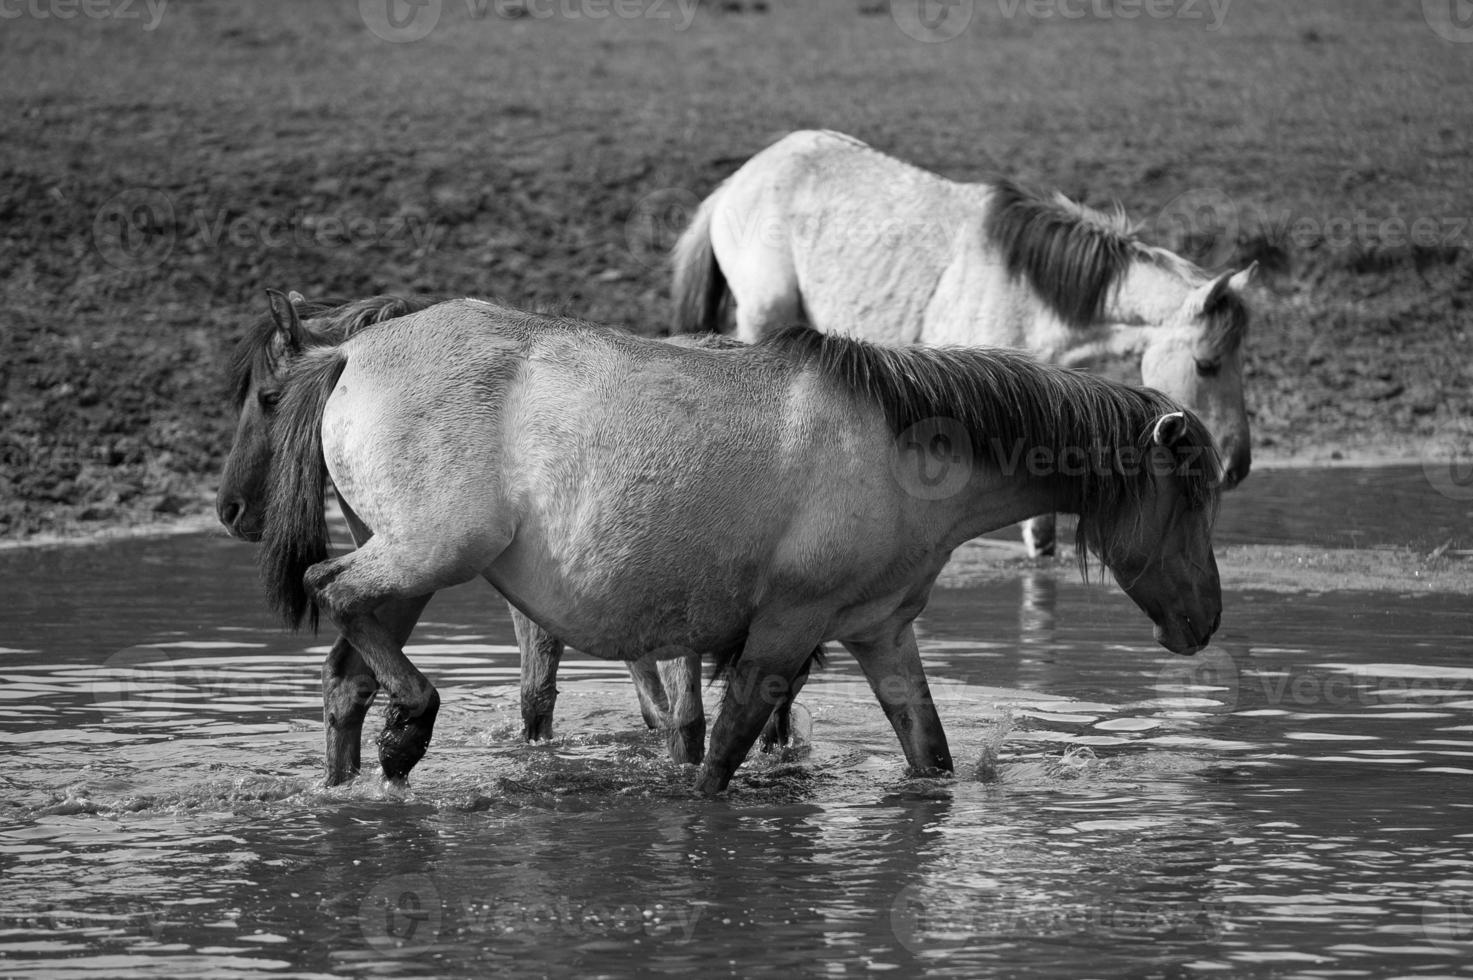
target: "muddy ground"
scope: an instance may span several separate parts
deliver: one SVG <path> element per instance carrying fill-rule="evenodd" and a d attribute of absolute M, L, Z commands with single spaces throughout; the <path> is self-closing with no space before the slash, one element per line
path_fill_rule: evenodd
<path fill-rule="evenodd" d="M 1215 27 L 1205 4 L 1157 5 L 1170 16 L 1117 16 L 1134 8 L 1106 3 L 1073 20 L 1054 5 L 977 2 L 958 36 L 938 43 L 909 37 L 887 3 L 864 0 L 700 4 L 686 26 L 678 3 L 431 3 L 439 21 L 423 40 L 383 41 L 361 15 L 375 5 L 199 2 L 155 9 L 120 1 L 63 19 L 63 3 L 31 5 L 0 29 L 0 526 L 4 540 L 115 529 L 207 513 L 231 429 L 222 364 L 269 286 L 344 298 L 391 290 L 491 295 L 660 333 L 667 317 L 663 252 L 695 201 L 752 153 L 792 128 L 834 127 L 958 180 L 1000 172 L 1104 206 L 1118 199 L 1154 239 L 1216 269 L 1260 261 L 1246 378 L 1259 459 L 1407 458 L 1473 448 L 1473 372 L 1466 307 L 1473 298 L 1473 124 L 1473 50 L 1453 24 L 1430 23 L 1421 2 L 1235 0 Z"/>

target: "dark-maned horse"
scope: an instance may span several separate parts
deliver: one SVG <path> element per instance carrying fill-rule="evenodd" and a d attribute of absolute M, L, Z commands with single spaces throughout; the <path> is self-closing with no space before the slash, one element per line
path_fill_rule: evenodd
<path fill-rule="evenodd" d="M 1219 623 L 1220 589 L 1210 536 L 1219 476 L 1210 437 L 1199 421 L 1162 395 L 1047 366 L 1015 353 L 962 349 L 890 350 L 800 328 L 750 348 L 685 348 L 591 325 L 459 299 L 389 322 L 336 345 L 324 345 L 301 327 L 288 303 L 276 347 L 287 368 L 270 429 L 272 459 L 262 561 L 272 602 L 295 625 L 315 606 L 323 608 L 391 698 L 378 752 L 387 778 L 404 779 L 426 750 L 440 700 L 379 614 L 478 576 L 486 579 L 534 622 L 591 655 L 628 661 L 710 652 L 729 679 L 699 784 L 706 793 L 722 791 L 819 643 L 837 639 L 856 657 L 916 771 L 950 771 L 953 765 L 920 662 L 912 625 L 953 548 L 983 532 L 1049 509 L 1080 515 L 1080 538 L 1156 625 L 1156 638 L 1169 649 L 1190 654 L 1205 645 Z M 328 480 L 371 537 L 352 553 L 330 559 L 322 500 Z"/>

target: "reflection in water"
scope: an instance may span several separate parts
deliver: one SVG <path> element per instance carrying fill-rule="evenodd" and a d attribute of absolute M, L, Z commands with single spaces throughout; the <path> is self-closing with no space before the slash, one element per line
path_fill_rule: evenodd
<path fill-rule="evenodd" d="M 1473 943 L 1473 631 L 1465 597 L 1229 594 L 1224 631 L 1203 655 L 1178 659 L 1154 647 L 1147 622 L 1116 589 L 1029 570 L 1004 583 L 937 591 L 920 627 L 922 646 L 961 776 L 949 781 L 907 779 L 895 740 L 860 675 L 842 655 L 805 692 L 812 742 L 779 758 L 753 759 L 726 800 L 695 798 L 691 771 L 665 762 L 661 740 L 644 731 L 622 668 L 571 656 L 563 668 L 557 740 L 534 748 L 517 743 L 516 660 L 505 610 L 480 587 L 436 598 L 410 652 L 439 685 L 445 702 L 433 747 L 404 797 L 368 781 L 323 790 L 317 670 L 328 639 L 279 634 L 258 599 L 248 548 L 199 538 L 0 556 L 0 574 L 17 600 L 0 611 L 6 769 L 0 776 L 0 954 L 3 976 L 351 975 L 824 975 L 892 970 L 951 976 L 1255 975 L 1302 976 L 1468 975 Z"/>

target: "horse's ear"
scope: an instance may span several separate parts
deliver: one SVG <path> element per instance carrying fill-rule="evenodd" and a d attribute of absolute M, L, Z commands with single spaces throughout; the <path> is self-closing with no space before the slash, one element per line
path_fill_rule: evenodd
<path fill-rule="evenodd" d="M 1152 434 L 1152 443 L 1156 445 L 1171 448 L 1185 436 L 1187 429 L 1186 418 L 1184 412 L 1174 412 L 1161 416 L 1155 423 Z"/>
<path fill-rule="evenodd" d="M 299 351 L 306 346 L 307 336 L 306 330 L 302 325 L 293 301 L 286 295 L 277 290 L 267 289 L 267 295 L 270 311 L 285 348 L 292 351 Z"/>
<path fill-rule="evenodd" d="M 1237 293 L 1241 293 L 1246 290 L 1254 277 L 1258 264 L 1256 260 L 1249 265 L 1231 276 L 1228 282 L 1229 289 Z"/>
<path fill-rule="evenodd" d="M 1230 295 L 1241 294 L 1251 282 L 1257 266 L 1256 261 L 1238 272 L 1227 272 L 1220 275 L 1199 291 L 1202 295 L 1200 308 L 1203 313 L 1212 313 Z"/>

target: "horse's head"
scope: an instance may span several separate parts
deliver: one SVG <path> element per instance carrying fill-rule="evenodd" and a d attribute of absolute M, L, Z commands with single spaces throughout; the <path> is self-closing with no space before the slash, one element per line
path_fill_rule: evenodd
<path fill-rule="evenodd" d="M 1243 394 L 1242 345 L 1247 326 L 1247 312 L 1240 295 L 1252 276 L 1252 266 L 1237 273 L 1227 273 L 1190 291 L 1178 311 L 1159 328 L 1143 332 L 1148 339 L 1141 356 L 1142 382 L 1167 394 L 1196 413 L 1214 437 L 1216 448 L 1223 465 L 1221 477 L 1224 489 L 1230 489 L 1247 477 L 1251 463 L 1251 442 Z"/>
<path fill-rule="evenodd" d="M 268 293 L 270 313 L 239 342 L 233 361 L 235 399 L 239 415 L 234 440 L 224 468 L 217 498 L 217 514 L 230 535 L 251 542 L 260 541 L 264 528 L 265 488 L 271 462 L 270 420 L 276 406 L 282 374 L 292 357 L 314 341 L 299 317 L 297 305 L 304 300 L 295 292 L 289 297 L 271 289 Z"/>
<path fill-rule="evenodd" d="M 1135 483 L 1136 490 L 1111 507 L 1113 515 L 1094 518 L 1085 526 L 1086 540 L 1111 571 L 1121 588 L 1154 621 L 1156 640 L 1175 653 L 1191 655 L 1205 646 L 1218 626 L 1221 609 L 1220 581 L 1211 542 L 1218 484 L 1217 465 L 1211 446 L 1211 438 L 1200 422 L 1188 413 L 1174 412 L 1155 419 Z"/>

